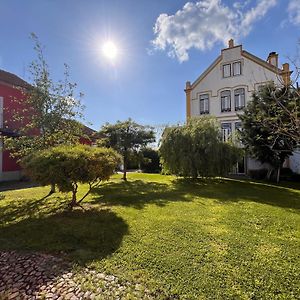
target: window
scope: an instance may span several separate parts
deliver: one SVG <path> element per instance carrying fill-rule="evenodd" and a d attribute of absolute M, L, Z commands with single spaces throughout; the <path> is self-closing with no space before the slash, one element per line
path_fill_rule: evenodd
<path fill-rule="evenodd" d="M 243 147 L 241 140 L 241 139 L 242 123 L 240 122 L 235 122 L 235 131 L 234 138 L 236 146 Z"/>
<path fill-rule="evenodd" d="M 221 112 L 224 112 L 231 111 L 231 92 L 228 90 L 226 90 L 221 92 Z"/>
<path fill-rule="evenodd" d="M 233 64 L 233 76 L 241 75 L 241 62 L 236 62 L 234 63 Z"/>
<path fill-rule="evenodd" d="M 222 132 L 222 140 L 223 142 L 227 142 L 231 137 L 231 132 L 232 130 L 231 123 L 223 123 L 221 124 Z"/>
<path fill-rule="evenodd" d="M 235 130 L 237 131 L 241 131 L 242 129 L 242 123 L 240 122 L 236 122 L 235 125 Z"/>
<path fill-rule="evenodd" d="M 239 88 L 234 91 L 235 107 L 235 111 L 237 111 L 243 109 L 245 106 L 245 89 L 243 88 Z"/>
<path fill-rule="evenodd" d="M 241 75 L 241 62 L 236 62 L 234 63 L 233 64 L 233 76 Z"/>
<path fill-rule="evenodd" d="M 209 95 L 207 94 L 202 94 L 204 95 L 200 95 L 200 114 L 208 114 L 209 112 Z"/>
<path fill-rule="evenodd" d="M 223 76 L 224 78 L 232 76 L 231 75 L 231 64 L 226 64 L 224 65 L 223 66 Z"/>

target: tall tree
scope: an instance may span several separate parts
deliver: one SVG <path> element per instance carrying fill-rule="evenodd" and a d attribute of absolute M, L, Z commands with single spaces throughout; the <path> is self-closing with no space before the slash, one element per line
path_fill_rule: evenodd
<path fill-rule="evenodd" d="M 241 133 L 241 140 L 247 151 L 261 162 L 270 164 L 272 167 L 267 177 L 270 178 L 271 172 L 276 170 L 276 181 L 278 182 L 280 178 L 280 170 L 286 158 L 292 154 L 297 145 L 297 141 L 294 136 L 295 134 L 295 128 L 290 125 L 290 114 L 288 110 L 291 104 L 291 100 L 295 99 L 295 92 L 287 86 L 279 88 L 272 84 L 263 87 L 257 92 L 253 93 L 252 99 L 244 110 L 244 114 L 240 115 L 243 126 Z"/>
<path fill-rule="evenodd" d="M 155 138 L 153 130 L 151 127 L 138 124 L 129 118 L 128 120 L 124 121 L 118 121 L 114 124 L 110 124 L 108 123 L 103 126 L 100 131 L 100 135 L 104 137 L 108 146 L 113 148 L 121 154 L 123 158 L 123 179 L 127 180 L 126 174 L 129 156 L 138 152 L 142 148 L 155 141 Z"/>
<path fill-rule="evenodd" d="M 226 175 L 231 171 L 233 167 L 237 162 L 239 158 L 241 150 L 229 143 L 225 143 L 221 141 L 220 132 L 220 124 L 215 118 L 209 117 L 193 118 L 186 124 L 182 126 L 167 127 L 163 133 L 159 150 L 162 166 L 165 172 L 180 176 L 196 178 L 199 177 L 210 177 Z"/>
<path fill-rule="evenodd" d="M 31 76 L 31 82 L 23 92 L 24 96 L 23 99 L 13 99 L 16 103 L 13 113 L 17 131 L 18 137 L 8 138 L 5 142 L 5 147 L 10 150 L 13 156 L 20 158 L 25 156 L 34 151 L 46 149 L 53 146 L 61 144 L 75 144 L 82 134 L 81 124 L 75 120 L 82 118 L 83 107 L 81 103 L 82 94 L 75 95 L 76 83 L 70 82 L 69 69 L 65 64 L 64 79 L 56 82 L 51 78 L 48 65 L 44 57 L 43 48 L 35 34 L 32 34 L 31 37 L 34 43 L 34 47 L 37 57 L 30 65 L 29 69 Z"/>

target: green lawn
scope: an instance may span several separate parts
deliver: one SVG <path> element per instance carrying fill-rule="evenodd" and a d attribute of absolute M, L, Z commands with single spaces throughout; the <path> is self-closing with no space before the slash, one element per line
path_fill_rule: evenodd
<path fill-rule="evenodd" d="M 117 276 L 123 279 L 141 283 L 165 299 L 300 299 L 300 184 L 292 187 L 225 179 L 189 181 L 170 176 L 138 174 L 130 174 L 128 183 L 121 182 L 119 175 L 90 195 L 85 203 L 86 210 L 77 209 L 72 212 L 64 212 L 67 196 L 59 193 L 43 200 L 49 189 L 38 187 L 4 192 L 5 198 L 0 201 L 0 249 L 29 250 L 57 253 L 65 253 L 67 258 L 74 262 L 78 271 L 84 264 Z"/>

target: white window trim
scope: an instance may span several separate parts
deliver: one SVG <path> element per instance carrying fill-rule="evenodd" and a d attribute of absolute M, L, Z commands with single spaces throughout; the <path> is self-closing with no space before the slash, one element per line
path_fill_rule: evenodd
<path fill-rule="evenodd" d="M 232 76 L 232 64 L 230 63 L 226 63 L 222 65 L 222 74 L 223 78 L 228 78 Z M 230 70 L 229 71 L 229 76 L 225 76 L 224 68 L 227 66 L 229 66 Z"/>
<path fill-rule="evenodd" d="M 242 75 L 242 62 L 240 61 L 236 61 L 232 63 L 232 76 L 238 76 Z M 235 64 L 239 64 L 240 66 L 240 70 L 239 68 L 240 72 L 239 74 L 235 74 L 234 70 L 234 66 Z"/>
<path fill-rule="evenodd" d="M 224 90 L 220 92 L 221 108 L 221 112 L 230 112 L 232 109 L 232 91 L 230 90 Z M 224 96 L 221 95 L 225 93 L 223 92 L 229 92 L 228 95 Z M 224 98 L 224 108 L 222 105 L 223 101 L 222 101 L 223 99 L 221 98 Z M 225 105 L 226 104 L 228 105 Z"/>
<path fill-rule="evenodd" d="M 209 114 L 209 100 L 210 98 L 208 93 L 204 94 L 199 95 L 199 109 L 200 115 L 203 114 Z M 203 100 L 203 107 L 204 109 L 205 110 L 201 111 L 201 103 Z M 205 96 L 207 96 L 204 99 L 200 97 Z"/>

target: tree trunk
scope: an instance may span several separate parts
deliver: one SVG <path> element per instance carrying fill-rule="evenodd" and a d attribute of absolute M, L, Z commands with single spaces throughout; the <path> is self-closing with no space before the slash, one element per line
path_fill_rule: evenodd
<path fill-rule="evenodd" d="M 279 166 L 277 170 L 276 182 L 279 183 L 280 179 L 280 173 L 281 167 Z"/>
<path fill-rule="evenodd" d="M 127 173 L 126 168 L 124 163 L 123 177 L 122 179 L 125 181 L 127 181 L 127 177 L 126 176 Z"/>
<path fill-rule="evenodd" d="M 267 175 L 267 180 L 270 181 L 273 170 L 274 169 L 269 169 Z"/>
<path fill-rule="evenodd" d="M 72 194 L 72 199 L 69 205 L 70 209 L 72 210 L 77 204 L 77 192 L 78 186 L 76 183 L 73 187 Z"/>
<path fill-rule="evenodd" d="M 51 188 L 49 194 L 51 194 L 55 193 L 55 184 L 51 184 Z"/>
<path fill-rule="evenodd" d="M 127 156 L 128 155 L 124 154 L 123 161 L 124 164 L 123 169 L 123 180 L 126 181 L 127 181 L 127 176 L 126 178 L 127 170 Z"/>

